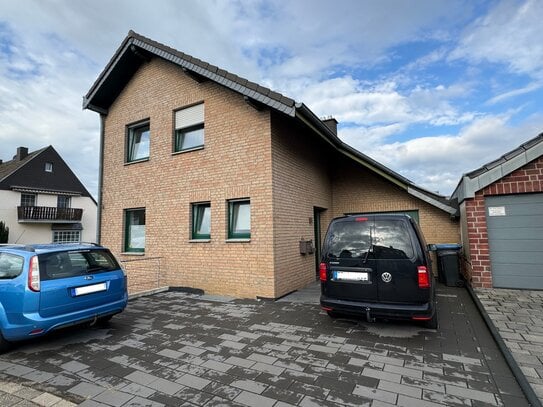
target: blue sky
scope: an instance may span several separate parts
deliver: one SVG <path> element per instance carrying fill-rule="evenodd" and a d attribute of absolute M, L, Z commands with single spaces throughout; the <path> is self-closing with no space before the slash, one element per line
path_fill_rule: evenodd
<path fill-rule="evenodd" d="M 333 115 L 339 122 L 339 135 L 344 141 L 425 188 L 448 196 L 462 175 L 502 155 L 543 131 L 543 44 L 540 33 L 543 10 L 542 0 L 477 1 L 405 0 L 362 1 L 284 0 L 253 1 L 97 0 L 18 1 L 0 0 L 0 159 L 10 160 L 19 145 L 35 150 L 52 143 L 92 193 L 97 194 L 99 115 L 81 109 L 81 100 L 130 29 L 264 85 L 306 104 L 320 117 Z"/>

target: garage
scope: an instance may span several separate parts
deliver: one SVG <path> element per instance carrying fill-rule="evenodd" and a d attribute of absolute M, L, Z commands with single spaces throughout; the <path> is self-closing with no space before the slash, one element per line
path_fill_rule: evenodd
<path fill-rule="evenodd" d="M 462 268 L 465 277 L 474 288 L 499 288 L 543 290 L 543 132 L 513 150 L 477 169 L 463 175 L 450 200 L 458 203 L 463 246 L 462 255 Z"/>
<path fill-rule="evenodd" d="M 524 194 L 486 197 L 485 201 L 487 226 L 492 277 L 494 287 L 505 288 L 543 289 L 543 192 L 534 194 Z"/>

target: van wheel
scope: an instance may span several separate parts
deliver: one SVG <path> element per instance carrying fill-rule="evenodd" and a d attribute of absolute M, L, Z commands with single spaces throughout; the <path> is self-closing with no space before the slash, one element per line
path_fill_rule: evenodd
<path fill-rule="evenodd" d="M 6 341 L 1 333 L 0 334 L 0 353 L 3 353 L 8 350 L 10 346 L 10 342 Z"/>
<path fill-rule="evenodd" d="M 426 328 L 433 329 L 438 329 L 439 326 L 437 314 L 437 311 L 435 311 L 433 317 L 425 323 Z"/>

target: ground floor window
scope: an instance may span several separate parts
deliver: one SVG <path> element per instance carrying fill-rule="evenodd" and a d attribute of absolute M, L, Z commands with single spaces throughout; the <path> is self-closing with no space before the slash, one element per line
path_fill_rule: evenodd
<path fill-rule="evenodd" d="M 80 231 L 53 231 L 53 243 L 79 243 L 81 240 Z"/>
<path fill-rule="evenodd" d="M 192 204 L 192 232 L 191 239 L 210 239 L 211 215 L 211 210 L 210 203 L 209 202 L 203 203 Z"/>
<path fill-rule="evenodd" d="M 140 208 L 136 209 L 125 209 L 125 226 L 124 249 L 125 252 L 144 252 L 145 248 L 145 208 Z"/>
<path fill-rule="evenodd" d="M 250 238 L 251 234 L 251 220 L 250 199 L 244 199 L 242 200 L 231 200 L 228 204 L 228 239 L 246 238 Z"/>

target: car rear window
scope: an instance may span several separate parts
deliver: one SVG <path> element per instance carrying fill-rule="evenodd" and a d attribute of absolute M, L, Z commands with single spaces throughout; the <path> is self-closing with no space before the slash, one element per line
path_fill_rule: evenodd
<path fill-rule="evenodd" d="M 76 251 L 56 252 L 52 253 L 42 254 L 38 256 L 39 260 L 40 276 L 42 280 L 47 280 L 72 277 L 89 274 L 112 271 L 120 268 L 117 262 L 108 250 L 78 250 Z"/>
<path fill-rule="evenodd" d="M 327 245 L 328 245 L 328 256 L 338 258 L 356 258 L 365 257 L 377 259 L 408 259 L 413 257 L 414 253 L 410 235 L 405 221 L 401 220 L 390 220 L 365 221 L 343 221 L 334 223 L 329 234 Z"/>
<path fill-rule="evenodd" d="M 24 262 L 24 258 L 20 256 L 8 253 L 1 252 L 0 255 L 0 279 L 10 279 L 14 278 L 18 276 L 22 273 Z"/>

